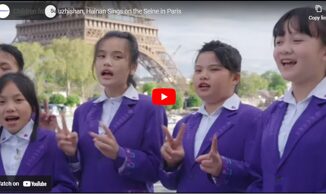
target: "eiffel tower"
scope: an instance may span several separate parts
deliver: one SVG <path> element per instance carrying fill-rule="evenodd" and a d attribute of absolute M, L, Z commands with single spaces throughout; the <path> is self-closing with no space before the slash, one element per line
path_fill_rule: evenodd
<path fill-rule="evenodd" d="M 86 1 L 82 2 L 78 1 L 61 1 L 53 3 L 57 6 L 57 10 L 66 11 L 66 14 L 58 14 L 56 18 L 48 20 L 26 20 L 22 23 L 16 25 L 17 33 L 14 42 L 39 42 L 43 44 L 48 44 L 54 39 L 62 37 L 67 37 L 72 39 L 76 38 L 80 38 L 90 43 L 95 44 L 97 40 L 107 32 L 112 30 L 127 31 L 135 35 L 139 44 L 140 56 L 138 62 L 141 65 L 150 73 L 157 82 L 165 82 L 170 84 L 183 92 L 187 87 L 185 78 L 177 68 L 176 65 L 161 43 L 158 37 L 158 29 L 152 25 L 154 20 L 144 15 L 129 13 L 108 14 L 98 13 L 96 11 L 105 9 L 108 10 L 121 10 L 142 9 L 140 2 L 124 1 L 119 2 L 115 1 L 108 2 L 104 1 Z M 74 14 L 67 14 L 69 10 L 75 10 Z M 84 10 L 84 14 L 77 13 L 77 11 Z M 86 9 L 91 11 L 86 12 Z"/>

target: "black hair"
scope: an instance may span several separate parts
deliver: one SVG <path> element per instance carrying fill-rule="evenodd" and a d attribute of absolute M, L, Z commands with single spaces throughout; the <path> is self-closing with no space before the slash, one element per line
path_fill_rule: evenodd
<path fill-rule="evenodd" d="M 19 71 L 22 71 L 24 67 L 24 61 L 23 56 L 20 50 L 15 46 L 8 44 L 0 44 L 0 51 L 2 51 L 8 53 L 14 57 L 17 63 Z"/>
<path fill-rule="evenodd" d="M 0 94 L 4 88 L 8 83 L 13 82 L 17 87 L 25 98 L 31 107 L 32 111 L 34 115 L 34 121 L 33 130 L 31 135 L 30 140 L 33 141 L 36 139 L 36 131 L 38 127 L 39 116 L 40 112 L 39 105 L 34 85 L 33 81 L 27 77 L 27 76 L 22 73 L 10 73 L 3 75 L 0 79 Z M 1 131 L 2 133 L 2 128 Z"/>
<path fill-rule="evenodd" d="M 242 58 L 238 50 L 230 45 L 229 45 L 218 40 L 214 41 L 211 41 L 207 43 L 205 43 L 199 51 L 197 56 L 195 62 L 197 62 L 199 55 L 204 52 L 210 52 L 208 51 L 214 52 L 215 56 L 218 58 L 221 63 L 221 65 L 227 69 L 232 73 L 240 73 L 241 71 L 241 64 Z"/>
<path fill-rule="evenodd" d="M 325 10 L 321 10 L 321 12 L 317 13 L 315 9 L 310 7 L 299 7 L 301 8 L 296 8 L 289 11 L 282 16 L 277 22 L 274 27 L 273 31 L 274 43 L 276 37 L 285 35 L 285 28 L 287 28 L 290 33 L 292 33 L 290 29 L 290 27 L 299 32 L 310 36 L 311 37 L 320 37 L 321 40 L 324 45 L 326 45 L 326 21 L 325 19 L 321 19 L 317 21 L 309 19 L 311 17 L 320 17 L 325 14 Z"/>
<path fill-rule="evenodd" d="M 204 44 L 202 47 L 198 52 L 195 62 L 197 62 L 199 55 L 204 52 L 213 52 L 217 58 L 218 58 L 224 68 L 228 69 L 231 73 L 236 74 L 241 72 L 241 64 L 242 58 L 238 50 L 230 45 L 229 45 L 218 40 L 214 40 Z M 234 92 L 237 94 L 239 82 L 235 87 Z"/>
<path fill-rule="evenodd" d="M 94 56 L 93 61 L 92 70 L 94 74 L 94 68 L 99 45 L 105 40 L 115 37 L 118 38 L 122 38 L 127 40 L 129 45 L 130 59 L 130 66 L 134 65 L 137 66 L 137 62 L 139 55 L 138 43 L 136 38 L 135 37 L 135 36 L 128 32 L 116 31 L 111 31 L 107 33 L 100 39 L 99 39 L 95 46 Z M 134 79 L 133 80 L 133 75 L 129 75 L 127 82 L 128 86 L 131 84 L 135 87 L 136 87 L 136 83 Z"/>

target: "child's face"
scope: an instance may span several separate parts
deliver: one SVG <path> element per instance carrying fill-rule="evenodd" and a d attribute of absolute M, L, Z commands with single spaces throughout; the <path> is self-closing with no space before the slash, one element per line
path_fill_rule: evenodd
<path fill-rule="evenodd" d="M 130 63 L 130 54 L 128 40 L 121 38 L 113 37 L 102 41 L 99 45 L 98 51 L 96 57 L 95 64 L 96 74 L 101 84 L 105 87 L 127 87 L 127 82 L 128 76 L 135 73 L 136 69 L 135 68 L 131 68 Z"/>
<path fill-rule="evenodd" d="M 322 45 L 320 38 L 313 37 L 296 31 L 290 27 L 290 34 L 285 22 L 285 35 L 283 36 L 276 37 L 275 41 L 274 54 L 274 58 L 277 64 L 278 68 L 284 79 L 296 83 L 306 83 L 314 79 L 320 79 L 325 76 L 326 68 L 326 46 Z"/>
<path fill-rule="evenodd" d="M 9 82 L 3 89 L 1 93 L 0 94 L 0 123 L 3 127 L 7 129 L 13 134 L 17 133 L 20 130 L 28 123 L 31 118 L 32 112 L 31 106 L 17 87 L 13 82 Z"/>
<path fill-rule="evenodd" d="M 0 51 L 0 77 L 7 73 L 16 72 L 20 71 L 19 70 L 18 65 L 14 57 L 10 54 L 6 52 L 2 51 Z"/>
<path fill-rule="evenodd" d="M 196 92 L 201 99 L 207 103 L 215 103 L 225 99 L 234 93 L 234 89 L 236 85 L 239 81 L 239 76 L 233 74 L 227 69 L 223 66 L 219 60 L 215 55 L 214 52 L 208 51 L 210 52 L 204 52 L 199 55 L 196 62 L 195 67 L 195 72 L 193 78 L 194 85 Z"/>

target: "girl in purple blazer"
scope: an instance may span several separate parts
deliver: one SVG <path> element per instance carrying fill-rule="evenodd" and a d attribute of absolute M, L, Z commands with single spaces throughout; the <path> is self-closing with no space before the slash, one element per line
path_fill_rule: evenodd
<path fill-rule="evenodd" d="M 219 41 L 211 41 L 203 46 L 200 50 L 195 62 L 195 72 L 193 78 L 193 83 L 197 94 L 203 100 L 203 104 L 198 111 L 186 116 L 177 123 L 172 138 L 168 130 L 164 127 L 167 137 L 165 142 L 161 149 L 161 151 L 164 161 L 161 167 L 160 176 L 161 181 L 165 187 L 182 192 L 239 192 L 244 191 L 252 179 L 251 178 L 246 163 L 249 153 L 248 151 L 252 144 L 255 135 L 254 120 L 259 115 L 261 111 L 254 107 L 241 103 L 240 99 L 235 92 L 237 86 L 240 80 L 241 62 L 241 56 L 237 49 Z"/>
<path fill-rule="evenodd" d="M 112 31 L 107 33 L 99 40 L 95 46 L 95 55 L 93 65 L 98 81 L 105 88 L 102 94 L 99 98 L 87 102 L 83 104 L 75 111 L 73 125 L 73 132 L 69 132 L 66 128 L 57 133 L 58 143 L 61 148 L 71 160 L 71 166 L 79 180 L 79 187 L 81 192 L 153 192 L 153 185 L 158 179 L 158 170 L 161 159 L 160 152 L 160 147 L 163 142 L 163 138 L 161 126 L 167 122 L 164 108 L 152 104 L 149 96 L 139 94 L 134 87 L 135 83 L 132 78 L 137 69 L 137 60 L 139 55 L 138 46 L 136 39 L 132 34 L 125 32 Z"/>
<path fill-rule="evenodd" d="M 252 191 L 275 192 L 326 192 L 326 156 L 325 152 L 326 142 L 326 80 L 325 76 L 326 72 L 326 20 L 311 20 L 326 14 L 324 10 L 319 14 L 314 8 L 303 7 L 291 10 L 281 17 L 274 27 L 273 33 L 274 39 L 274 58 L 278 68 L 284 79 L 290 81 L 292 85 L 290 90 L 285 93 L 284 97 L 270 105 L 266 111 L 264 111 L 259 128 L 260 129 L 255 152 L 255 157 L 252 164 L 258 178 L 247 190 Z"/>
<path fill-rule="evenodd" d="M 54 132 L 38 128 L 38 123 L 39 111 L 39 107 L 33 83 L 28 77 L 20 73 L 9 73 L 0 78 L 0 121 L 1 125 L 0 132 L 0 150 L 1 154 L 0 167 L 0 176 L 16 176 L 15 180 L 20 181 L 20 187 L 7 187 L 8 191 L 18 191 L 23 192 L 22 186 L 24 181 L 34 180 L 35 182 L 44 180 L 40 179 L 33 179 L 33 176 L 44 176 L 49 177 L 48 187 L 40 188 L 28 187 L 28 191 L 42 192 L 46 191 L 57 192 L 72 192 L 76 190 L 76 186 L 73 175 L 70 171 L 68 163 L 63 152 L 57 146 Z M 20 176 L 28 176 L 23 178 Z M 5 189 L 2 186 L 1 190 Z"/>

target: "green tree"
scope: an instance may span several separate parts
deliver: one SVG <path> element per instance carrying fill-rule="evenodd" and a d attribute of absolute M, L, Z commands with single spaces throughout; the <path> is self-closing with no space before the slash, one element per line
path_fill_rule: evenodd
<path fill-rule="evenodd" d="M 149 83 L 145 83 L 143 86 L 142 91 L 143 93 L 147 93 L 147 95 L 151 96 L 152 94 L 152 90 L 157 87 L 156 83 L 151 82 Z"/>
<path fill-rule="evenodd" d="M 24 72 L 29 75 L 30 75 L 34 82 L 36 86 L 38 94 L 43 94 L 45 91 L 44 82 L 43 80 L 45 72 L 43 71 L 42 70 L 42 64 L 43 62 L 42 57 L 44 54 L 44 47 L 39 43 L 35 42 L 33 43 L 24 42 L 20 43 L 16 43 L 15 46 L 22 52 L 24 59 L 25 64 L 24 67 Z"/>
<path fill-rule="evenodd" d="M 258 91 L 260 90 L 267 89 L 268 85 L 268 81 L 266 80 L 256 73 L 249 73 L 244 71 L 244 72 L 241 73 L 241 79 L 240 83 L 238 87 L 238 92 L 237 92 L 240 97 L 249 97 L 256 96 Z"/>
<path fill-rule="evenodd" d="M 282 96 L 287 88 L 286 82 L 282 77 L 281 75 L 274 71 L 268 71 L 263 74 L 262 73 L 262 77 L 268 81 L 268 90 L 271 91 L 275 92 L 277 96 Z"/>
<path fill-rule="evenodd" d="M 67 94 L 73 93 L 74 94 L 80 96 L 85 99 L 90 96 L 92 96 L 97 85 L 97 82 L 92 75 L 93 45 L 87 43 L 83 40 L 78 39 L 72 40 L 65 38 L 55 40 L 51 43 L 45 46 L 43 46 L 38 43 L 19 43 L 15 45 L 23 52 L 25 63 L 25 72 L 32 76 L 39 94 L 47 93 L 51 93 L 54 91 L 60 91 L 65 90 Z"/>
<path fill-rule="evenodd" d="M 64 104 L 66 101 L 65 97 L 63 95 L 59 94 L 54 94 L 50 96 L 49 101 L 50 104 Z"/>
<path fill-rule="evenodd" d="M 172 109 L 178 109 L 183 108 L 184 98 L 181 92 L 177 91 L 176 94 L 176 102 L 173 106 L 172 104 Z"/>
<path fill-rule="evenodd" d="M 186 107 L 199 107 L 201 104 L 202 103 L 200 98 L 193 92 L 191 92 L 190 94 L 189 92 L 188 98 L 186 103 Z"/>
<path fill-rule="evenodd" d="M 79 39 L 70 40 L 66 38 L 61 38 L 53 41 L 47 48 L 50 55 L 48 57 L 50 71 L 53 75 L 49 75 L 49 79 L 53 81 L 66 90 L 67 95 L 71 95 L 70 94 L 74 86 L 76 93 L 82 95 L 80 96 L 85 96 L 85 87 L 96 82 L 92 77 L 91 67 L 93 56 L 93 51 L 92 46 L 88 44 L 84 41 Z"/>
<path fill-rule="evenodd" d="M 44 94 L 39 94 L 37 97 L 40 104 L 43 104 L 45 100 L 48 100 L 48 96 L 47 95 L 43 93 Z"/>
<path fill-rule="evenodd" d="M 33 72 L 39 68 L 39 66 L 42 62 L 41 57 L 44 51 L 44 49 L 42 45 L 40 43 L 36 42 L 31 43 L 25 42 L 21 42 L 23 43 L 16 43 L 15 46 L 22 52 L 24 59 L 25 64 L 24 69 L 25 72 Z"/>
<path fill-rule="evenodd" d="M 76 105 L 80 104 L 80 100 L 78 96 L 72 95 L 71 95 L 67 97 L 66 100 L 65 105 L 71 107 L 75 105 Z"/>

